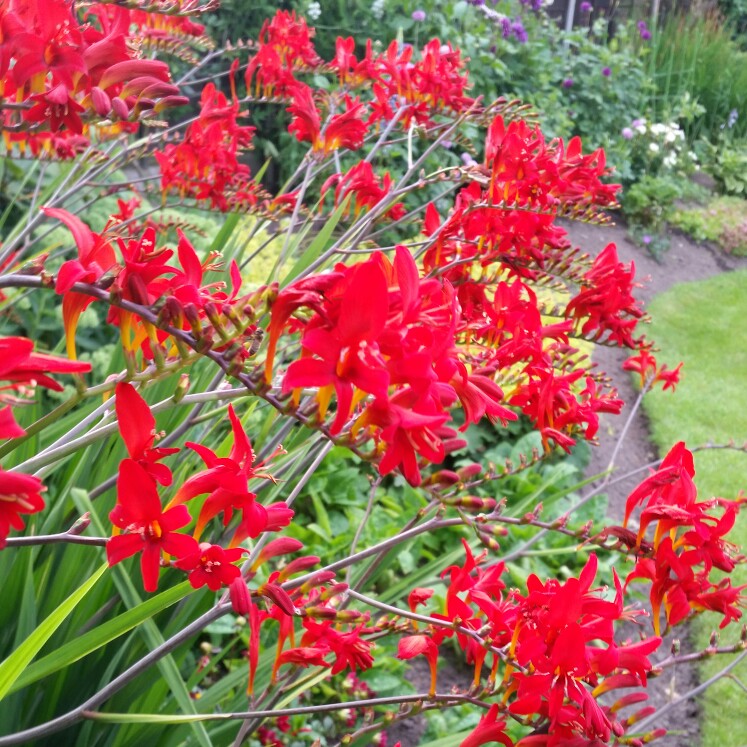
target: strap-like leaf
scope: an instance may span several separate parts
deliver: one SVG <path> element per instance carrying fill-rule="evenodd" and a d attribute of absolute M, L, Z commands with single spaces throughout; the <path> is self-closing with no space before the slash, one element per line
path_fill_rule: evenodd
<path fill-rule="evenodd" d="M 90 590 L 109 567 L 105 563 L 95 573 L 48 616 L 18 648 L 0 664 L 0 700 L 6 695 L 28 665 L 65 619 Z"/>

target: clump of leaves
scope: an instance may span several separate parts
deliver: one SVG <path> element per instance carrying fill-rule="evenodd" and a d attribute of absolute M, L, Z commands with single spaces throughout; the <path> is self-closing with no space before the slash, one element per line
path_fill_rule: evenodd
<path fill-rule="evenodd" d="M 742 256 L 747 255 L 747 200 L 738 197 L 722 196 L 714 199 L 704 206 L 700 206 L 678 209 L 672 212 L 669 218 L 670 223 L 700 241 L 710 241 L 716 243 L 727 253 Z"/>

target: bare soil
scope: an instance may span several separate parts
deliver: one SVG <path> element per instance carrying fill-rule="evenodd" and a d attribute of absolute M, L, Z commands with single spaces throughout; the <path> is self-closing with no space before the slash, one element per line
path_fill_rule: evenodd
<path fill-rule="evenodd" d="M 715 246 L 696 242 L 683 234 L 673 233 L 669 250 L 657 262 L 647 250 L 630 241 L 625 225 L 603 226 L 566 221 L 565 227 L 573 244 L 594 257 L 610 243 L 616 243 L 620 260 L 635 263 L 636 279 L 641 285 L 637 294 L 644 306 L 656 295 L 679 283 L 696 281 L 747 266 L 747 259 L 725 255 Z M 625 351 L 599 346 L 592 355 L 594 363 L 613 377 L 621 397 L 627 403 L 621 416 L 603 416 L 599 431 L 599 445 L 593 449 L 587 476 L 598 474 L 607 469 L 621 431 L 629 417 L 631 404 L 637 398 L 632 381 L 620 368 L 626 357 Z M 624 444 L 616 458 L 616 473 L 621 475 L 644 467 L 659 457 L 650 441 L 650 433 L 645 413 L 640 408 L 629 425 Z M 658 725 L 668 729 L 670 735 L 654 743 L 659 747 L 694 747 L 700 743 L 698 700 L 690 700 L 669 711 Z M 697 665 L 680 665 L 649 681 L 649 704 L 658 708 L 698 685 Z M 419 716 L 393 725 L 388 731 L 390 746 L 400 740 L 402 747 L 415 747 L 419 745 L 426 728 L 425 717 Z M 607 491 L 609 502 L 608 515 L 615 521 L 622 521 L 626 497 L 647 472 L 643 471 L 627 480 L 611 484 Z M 459 662 L 447 657 L 439 665 L 439 691 L 448 692 L 452 685 L 461 685 L 470 675 Z M 429 671 L 425 661 L 414 660 L 407 676 L 419 692 L 428 691 Z M 688 650 L 687 630 L 679 632 L 683 652 Z M 661 659 L 670 653 L 671 639 L 661 647 Z M 635 638 L 638 632 L 633 626 L 622 634 Z"/>

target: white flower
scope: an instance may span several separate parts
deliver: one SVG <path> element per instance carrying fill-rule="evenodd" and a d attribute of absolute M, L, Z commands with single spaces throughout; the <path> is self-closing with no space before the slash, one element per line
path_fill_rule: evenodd
<path fill-rule="evenodd" d="M 322 10 L 320 3 L 315 1 L 309 3 L 307 10 L 307 14 L 311 20 L 317 20 L 321 16 Z"/>
<path fill-rule="evenodd" d="M 677 138 L 677 134 L 671 130 L 666 133 L 665 137 L 665 141 L 668 143 L 673 143 Z"/>
<path fill-rule="evenodd" d="M 649 146 L 649 150 L 655 153 L 659 151 L 660 149 L 658 144 L 654 143 L 650 143 Z"/>
<path fill-rule="evenodd" d="M 656 135 L 660 135 L 664 134 L 667 130 L 666 125 L 660 123 L 656 123 L 651 126 L 651 132 Z"/>
<path fill-rule="evenodd" d="M 640 134 L 644 134 L 648 131 L 645 124 L 640 124 L 635 128 L 638 132 Z"/>
<path fill-rule="evenodd" d="M 385 0 L 374 0 L 371 6 L 371 10 L 372 14 L 375 18 L 380 20 L 383 16 L 385 11 Z"/>

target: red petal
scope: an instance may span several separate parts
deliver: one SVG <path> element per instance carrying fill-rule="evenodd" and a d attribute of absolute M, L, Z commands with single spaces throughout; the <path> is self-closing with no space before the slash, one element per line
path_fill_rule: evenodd
<path fill-rule="evenodd" d="M 116 398 L 115 408 L 120 431 L 129 455 L 133 459 L 143 458 L 145 450 L 152 446 L 155 436 L 155 420 L 147 404 L 130 383 L 118 383 L 115 390 Z"/>
<path fill-rule="evenodd" d="M 157 591 L 160 568 L 161 550 L 160 544 L 147 542 L 144 547 L 140 562 L 144 588 L 146 592 L 153 592 Z"/>
<path fill-rule="evenodd" d="M 65 224 L 72 234 L 79 251 L 79 255 L 81 259 L 85 260 L 92 250 L 95 244 L 96 237 L 89 227 L 81 220 L 76 216 L 63 209 L 42 207 L 42 212 L 49 217 L 56 218 Z"/>
<path fill-rule="evenodd" d="M 118 503 L 130 518 L 130 523 L 146 524 L 161 519 L 162 507 L 155 483 L 145 470 L 136 462 L 127 458 L 120 463 L 119 473 L 117 483 L 117 497 Z"/>
<path fill-rule="evenodd" d="M 112 537 L 107 542 L 106 549 L 109 566 L 113 566 L 125 559 L 130 557 L 143 549 L 144 543 L 143 539 L 137 534 L 125 534 Z"/>
<path fill-rule="evenodd" d="M 9 406 L 0 408 L 0 439 L 17 438 L 26 434 L 25 430 L 18 425 Z"/>

